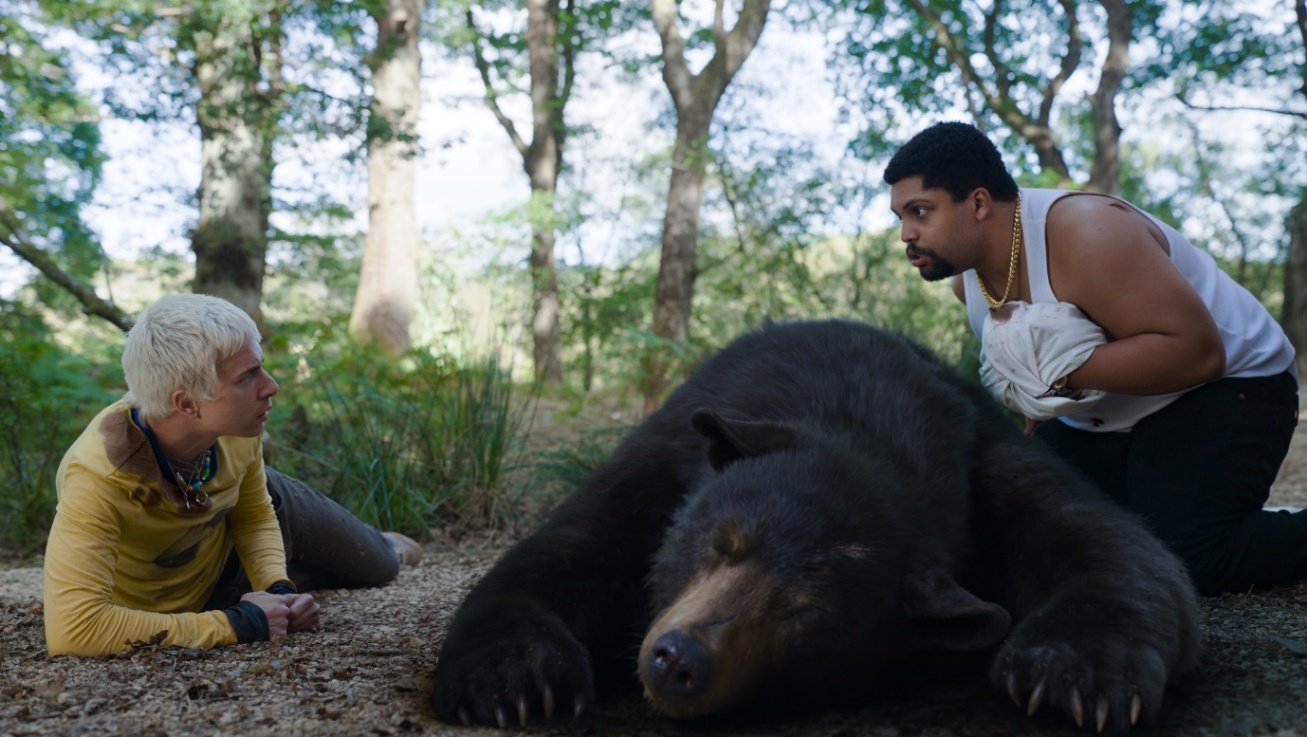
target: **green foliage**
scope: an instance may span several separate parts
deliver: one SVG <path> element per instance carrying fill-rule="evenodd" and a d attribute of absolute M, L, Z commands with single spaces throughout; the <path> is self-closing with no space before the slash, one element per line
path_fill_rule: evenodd
<path fill-rule="evenodd" d="M 652 260 L 646 258 L 612 268 L 589 266 L 565 267 L 559 270 L 560 290 L 569 305 L 569 319 L 562 324 L 567 364 L 572 367 L 573 383 L 586 393 L 605 385 L 635 385 L 638 367 L 631 359 L 640 349 L 632 344 L 642 339 L 642 329 L 649 325 L 657 270 Z"/>
<path fill-rule="evenodd" d="M 662 346 L 679 366 L 671 375 L 682 376 L 738 334 L 761 326 L 765 319 L 780 321 L 845 317 L 904 332 L 932 348 L 945 360 L 966 371 L 968 351 L 974 351 L 975 340 L 948 285 L 924 283 L 903 257 L 896 231 L 826 239 L 808 234 L 790 241 L 776 235 L 785 228 L 774 226 L 770 238 L 754 233 L 742 240 L 714 237 L 703 240 L 699 246 L 700 275 L 697 281 L 690 343 L 685 346 Z M 649 258 L 634 260 L 615 269 L 564 269 L 560 274 L 573 318 L 564 324 L 572 384 L 584 392 L 616 389 L 620 394 L 633 389 L 641 379 L 639 364 L 633 357 L 645 354 L 659 338 L 647 330 L 657 263 Z"/>
<path fill-rule="evenodd" d="M 271 465 L 322 489 L 365 521 L 380 527 L 419 535 L 432 526 L 450 524 L 467 527 L 499 526 L 513 522 L 516 511 L 508 476 L 517 464 L 531 404 L 516 398 L 510 376 L 491 358 L 465 366 L 416 352 L 398 365 L 361 352 L 346 349 L 334 357 L 316 356 L 311 369 L 302 363 L 294 382 L 282 383 L 282 394 L 291 410 L 277 412 L 269 431 L 268 451 Z"/>
<path fill-rule="evenodd" d="M 565 489 L 573 489 L 579 486 L 611 453 L 631 428 L 624 425 L 592 427 L 577 434 L 566 443 L 542 450 L 532 464 L 536 481 L 543 485 L 556 484 Z"/>
<path fill-rule="evenodd" d="M 461 0 L 457 2 L 433 4 L 438 12 L 431 26 L 433 36 L 453 50 L 468 51 L 471 43 L 479 43 L 496 81 L 503 81 L 503 92 L 527 90 L 529 71 L 526 55 L 526 15 L 521 4 L 499 0 L 472 2 Z M 585 1 L 565 0 L 558 4 L 558 46 L 560 52 L 578 57 L 582 54 L 599 54 L 615 64 L 627 65 L 631 68 L 646 68 L 651 59 L 622 48 L 624 44 L 608 44 L 604 42 L 631 32 L 646 31 L 650 22 L 649 4 L 607 0 Z M 465 18 L 471 10 L 477 29 L 469 28 Z M 507 18 L 515 18 L 512 24 L 504 23 Z"/>
<path fill-rule="evenodd" d="M 1046 93 L 1068 54 L 1070 20 L 1064 11 L 1067 5 L 1077 9 L 1081 25 L 1090 20 L 1089 4 L 1040 2 L 1035 0 L 982 4 L 952 0 L 845 0 L 828 5 L 822 14 L 843 53 L 831 63 L 838 90 L 850 115 L 860 115 L 864 126 L 862 134 L 852 142 L 852 149 L 868 160 L 887 156 L 899 145 L 907 127 L 918 128 L 923 118 L 973 116 L 981 127 L 1007 137 L 1010 151 L 1027 151 L 1026 142 L 1007 126 L 1014 115 L 1037 119 Z M 1054 115 L 1075 115 L 1088 104 L 1077 95 L 1057 100 Z M 1092 61 L 1094 35 L 1081 30 L 1083 46 L 1076 67 Z M 941 42 L 937 33 L 946 28 L 956 57 Z M 1039 164 L 1033 158 L 1020 162 L 1019 169 L 1035 170 Z M 964 72 L 957 57 L 969 66 Z"/>
<path fill-rule="evenodd" d="M 879 173 L 879 166 L 865 166 L 849 157 L 838 166 L 821 165 L 813 142 L 790 140 L 767 131 L 769 122 L 734 108 L 749 101 L 733 97 L 723 101 L 723 109 L 732 114 L 714 130 L 714 171 L 719 181 L 723 209 L 731 215 L 727 226 L 706 225 L 700 247 L 693 335 L 699 352 L 711 351 L 739 333 L 759 326 L 765 319 L 788 320 L 847 317 L 903 332 L 930 346 L 948 361 L 957 361 L 970 334 L 948 285 L 924 283 L 905 259 L 897 230 L 870 233 L 835 227 L 832 223 L 860 223 L 879 192 L 879 182 L 867 180 Z M 739 87 L 750 99 L 766 92 Z M 706 204 L 715 204 L 712 193 Z"/>
<path fill-rule="evenodd" d="M 1294 27 L 1295 19 L 1290 3 L 1279 3 L 1271 9 L 1266 4 L 1230 2 L 1226 0 L 1181 0 L 1168 4 L 1153 33 L 1158 52 L 1132 67 L 1132 76 L 1138 84 L 1171 83 L 1180 96 L 1198 95 L 1206 99 L 1218 98 L 1240 88 L 1258 90 L 1258 103 L 1263 105 L 1278 97 L 1288 100 L 1302 80 L 1302 39 Z"/>
<path fill-rule="evenodd" d="M 101 260 L 98 242 L 81 220 L 81 209 L 91 199 L 98 184 L 103 163 L 97 110 L 76 88 L 68 49 L 53 42 L 49 19 L 31 3 L 10 3 L 0 6 L 0 202 L 15 213 L 21 233 L 11 234 L 0 224 L 0 243 L 19 237 L 49 252 L 68 272 L 84 279 L 95 273 Z M 40 285 L 44 301 L 67 307 L 73 300 L 49 283 Z"/>
<path fill-rule="evenodd" d="M 756 253 L 742 253 L 719 241 L 702 244 L 709 257 L 726 256 L 720 267 L 704 274 L 698 286 L 694 337 L 699 355 L 711 352 L 742 331 L 759 327 L 764 319 L 789 320 L 844 317 L 903 332 L 931 348 L 946 361 L 959 366 L 971 337 L 962 310 L 946 284 L 930 284 L 922 281 L 905 260 L 895 231 L 849 237 L 824 239 L 801 250 L 780 251 L 769 258 Z"/>
<path fill-rule="evenodd" d="M 641 181 L 606 225 L 596 208 L 613 179 L 584 180 L 605 149 L 589 130 L 571 127 L 560 192 L 518 207 L 494 237 L 469 236 L 455 255 L 445 249 L 463 234 L 441 231 L 425 253 L 419 342 L 429 347 L 389 366 L 348 347 L 344 327 L 357 281 L 361 246 L 353 209 L 334 201 L 323 179 L 276 189 L 265 308 L 277 332 L 267 347 L 271 370 L 283 382 L 267 445 L 275 466 L 320 486 L 373 522 L 417 533 L 434 524 L 509 524 L 521 506 L 523 473 L 533 474 L 533 489 L 575 484 L 609 451 L 613 433 L 600 428 L 534 458 L 521 455 L 530 401 L 516 398 L 505 361 L 477 359 L 491 345 L 521 362 L 529 356 L 530 282 L 524 262 L 531 224 L 557 227 L 567 393 L 580 406 L 597 394 L 627 392 L 641 380 L 638 357 L 657 339 L 648 332 L 669 163 L 665 149 L 643 160 L 609 162 L 606 168 Z M 905 261 L 895 232 L 865 232 L 869 207 L 883 209 L 879 162 L 923 118 L 975 114 L 1008 153 L 1023 184 L 1040 186 L 1057 178 L 1036 163 L 1029 144 L 1000 122 L 996 106 L 1011 105 L 1033 115 L 1066 48 L 1068 4 L 942 0 L 843 0 L 807 3 L 841 43 L 831 67 L 846 103 L 846 119 L 864 127 L 853 148 L 863 159 L 822 169 L 821 141 L 780 130 L 760 104 L 778 82 L 736 80 L 720 104 L 703 162 L 707 175 L 690 343 L 675 350 L 681 374 L 739 333 L 771 320 L 849 317 L 904 331 L 974 376 L 976 344 L 947 285 L 923 283 Z M 75 87 L 68 57 L 89 48 L 112 79 L 104 108 L 137 119 L 193 122 L 200 96 L 191 72 L 197 47 L 226 24 L 243 23 L 258 44 L 245 49 L 243 71 L 259 75 L 271 103 L 277 163 L 323 139 L 345 140 L 349 154 L 328 164 L 333 180 L 359 180 L 368 131 L 368 61 L 380 2 L 207 0 L 179 4 L 144 0 L 39 1 L 0 8 L 0 188 L 38 244 L 63 250 L 70 271 L 87 279 L 100 257 L 78 214 L 99 183 L 98 111 Z M 1152 110 L 1152 91 L 1215 107 L 1239 90 L 1275 91 L 1274 105 L 1300 110 L 1301 51 L 1289 11 L 1216 0 L 1160 4 L 1131 0 L 1137 28 L 1121 107 L 1138 104 L 1157 133 L 1128 123 L 1122 151 L 1123 194 L 1188 233 L 1269 304 L 1276 304 L 1283 240 L 1276 212 L 1282 199 L 1301 197 L 1304 166 L 1301 122 L 1259 126 L 1256 137 L 1276 153 L 1251 165 L 1240 154 L 1177 134 L 1187 122 Z M 6 485 L 1 532 L 34 546 L 48 525 L 49 473 L 89 415 L 67 412 L 68 400 L 96 408 L 109 398 L 116 358 L 88 355 L 66 336 L 8 305 L 0 371 L 5 439 L 0 465 Z M 560 52 L 587 55 L 576 67 L 578 93 L 639 94 L 639 86 L 612 91 L 613 80 L 651 82 L 657 75 L 647 3 L 560 3 Z M 474 13 L 496 91 L 506 99 L 526 86 L 525 17 L 517 3 L 430 3 L 423 32 L 449 46 L 432 68 L 459 64 L 471 40 L 465 12 Z M 1094 146 L 1082 94 L 1059 96 L 1052 119 L 1072 170 L 1085 167 Z M 979 77 L 1002 93 L 987 103 L 963 79 L 928 22 L 932 13 L 963 43 Z M 1076 3 L 1088 44 L 1101 43 L 1102 10 L 1095 3 Z M 185 271 L 176 255 L 149 262 L 150 279 L 177 282 Z M 669 139 L 674 117 L 668 107 L 649 126 L 650 140 Z M 64 49 L 54 27 L 61 22 L 95 43 Z M 686 22 L 693 52 L 707 52 L 712 35 Z M 613 252 L 595 254 L 596 228 L 608 230 Z M 64 302 L 49 285 L 27 304 Z M 796 18 L 803 0 L 782 9 Z M 1101 55 L 1087 46 L 1082 65 Z M 986 36 L 986 13 L 999 12 Z"/>
<path fill-rule="evenodd" d="M 13 302 L 0 301 L 0 552 L 22 558 L 37 552 L 43 547 L 56 504 L 54 477 L 64 453 L 96 412 L 121 394 L 122 376 L 116 364 L 99 364 L 56 345 L 42 317 Z"/>

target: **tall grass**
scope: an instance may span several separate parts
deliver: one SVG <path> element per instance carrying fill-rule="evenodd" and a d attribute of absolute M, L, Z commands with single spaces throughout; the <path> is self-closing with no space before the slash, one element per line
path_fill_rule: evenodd
<path fill-rule="evenodd" d="M 509 373 L 491 358 L 456 367 L 441 359 L 417 357 L 415 364 L 401 371 L 375 366 L 355 366 L 353 371 L 317 371 L 299 393 L 300 407 L 268 439 L 274 466 L 319 487 L 366 522 L 382 528 L 420 535 L 433 526 L 453 525 L 466 528 L 494 527 L 514 523 L 517 508 L 505 476 L 521 458 L 522 441 L 533 406 L 530 399 L 517 397 Z"/>
<path fill-rule="evenodd" d="M 546 488 L 555 488 L 564 493 L 581 485 L 607 458 L 632 428 L 623 425 L 593 427 L 571 435 L 563 442 L 544 448 L 533 455 L 530 463 L 535 483 Z"/>

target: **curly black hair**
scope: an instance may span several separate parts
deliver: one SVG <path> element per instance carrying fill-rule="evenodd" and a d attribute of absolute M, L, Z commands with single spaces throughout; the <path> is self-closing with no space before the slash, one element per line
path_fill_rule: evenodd
<path fill-rule="evenodd" d="M 976 188 L 984 187 L 996 201 L 1014 202 L 1018 192 L 1016 183 L 1007 170 L 996 147 L 980 130 L 970 124 L 958 122 L 940 122 L 918 133 L 899 149 L 891 159 L 883 174 L 884 182 L 892 185 L 905 178 L 921 175 L 925 189 L 944 188 L 955 202 L 960 202 Z"/>

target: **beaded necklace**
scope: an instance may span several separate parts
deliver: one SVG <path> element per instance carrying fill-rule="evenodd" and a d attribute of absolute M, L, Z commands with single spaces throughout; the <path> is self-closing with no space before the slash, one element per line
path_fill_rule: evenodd
<path fill-rule="evenodd" d="M 203 455 L 193 463 L 188 476 L 183 476 L 164 452 L 152 430 L 140 417 L 138 408 L 131 408 L 132 420 L 146 436 L 151 446 L 163 478 L 176 485 L 181 493 L 183 503 L 187 512 L 191 512 L 193 503 L 201 512 L 209 500 L 209 494 L 202 490 L 202 486 L 216 475 L 217 443 L 205 450 Z"/>
<path fill-rule="evenodd" d="M 190 474 L 185 479 L 169 459 L 168 465 L 181 492 L 188 512 L 193 498 L 197 506 L 202 507 L 207 503 L 209 495 L 201 489 L 202 485 L 213 477 L 212 460 L 213 448 L 209 447 L 204 453 L 200 459 L 192 465 Z"/>

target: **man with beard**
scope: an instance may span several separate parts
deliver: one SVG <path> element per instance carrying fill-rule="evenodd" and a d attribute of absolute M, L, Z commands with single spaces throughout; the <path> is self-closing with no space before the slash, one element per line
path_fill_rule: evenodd
<path fill-rule="evenodd" d="M 1022 408 L 1055 398 L 1094 395 L 1095 401 L 1027 417 L 1027 427 L 1118 501 L 1139 513 L 1186 562 L 1199 590 L 1207 594 L 1283 584 L 1307 577 L 1307 512 L 1262 510 L 1296 426 L 1298 376 L 1292 346 L 1275 320 L 1252 295 L 1219 269 L 1212 257 L 1156 218 L 1115 197 L 1092 193 L 1017 187 L 991 140 L 973 126 L 945 121 L 918 133 L 894 155 L 884 173 L 910 262 L 927 281 L 950 279 L 956 296 L 966 305 L 971 326 L 986 345 L 986 365 L 1039 377 L 1045 382 Z M 1027 351 L 985 338 L 1018 313 Z M 1096 340 L 1065 339 L 1069 330 L 1098 336 Z"/>

